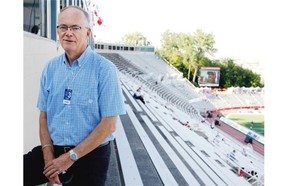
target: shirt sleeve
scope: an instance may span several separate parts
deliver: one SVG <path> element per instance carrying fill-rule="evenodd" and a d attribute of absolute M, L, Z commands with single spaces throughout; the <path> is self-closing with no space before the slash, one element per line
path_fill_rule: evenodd
<path fill-rule="evenodd" d="M 38 109 L 43 112 L 47 112 L 47 100 L 46 102 L 48 95 L 49 92 L 46 87 L 47 77 L 47 65 L 46 65 L 42 72 L 40 80 L 40 86 L 39 93 L 38 97 L 37 106 Z"/>
<path fill-rule="evenodd" d="M 99 75 L 100 75 L 99 90 L 99 103 L 100 113 L 102 117 L 107 117 L 121 115 L 126 113 L 125 108 L 123 96 L 117 67 L 111 62 L 107 62 L 102 68 Z"/>

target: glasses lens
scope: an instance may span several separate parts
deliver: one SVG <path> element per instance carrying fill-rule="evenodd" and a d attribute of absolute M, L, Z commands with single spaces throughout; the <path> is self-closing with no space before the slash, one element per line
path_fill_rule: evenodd
<path fill-rule="evenodd" d="M 68 26 L 62 25 L 58 26 L 58 27 L 62 32 L 66 32 L 68 30 Z"/>
<path fill-rule="evenodd" d="M 70 30 L 77 31 L 81 30 L 81 27 L 76 25 L 74 26 L 69 27 L 72 29 Z"/>

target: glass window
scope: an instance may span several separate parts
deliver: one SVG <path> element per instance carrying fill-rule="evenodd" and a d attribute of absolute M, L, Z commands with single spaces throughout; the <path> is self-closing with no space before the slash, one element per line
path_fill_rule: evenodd
<path fill-rule="evenodd" d="M 33 33 L 38 34 L 38 33 L 40 29 L 41 20 L 39 4 L 39 0 L 24 0 L 23 19 L 23 27 L 24 31 L 30 32 Z"/>
<path fill-rule="evenodd" d="M 47 37 L 47 29 L 46 31 L 47 25 L 47 0 L 24 0 L 23 3 L 24 3 L 23 10 L 23 30 L 29 32 L 40 35 L 44 37 Z"/>

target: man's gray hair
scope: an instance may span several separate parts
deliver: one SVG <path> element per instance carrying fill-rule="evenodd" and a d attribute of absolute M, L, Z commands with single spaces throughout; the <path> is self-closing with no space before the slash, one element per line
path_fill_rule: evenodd
<path fill-rule="evenodd" d="M 75 8 L 83 12 L 85 16 L 87 22 L 87 26 L 90 27 L 90 17 L 88 12 L 82 8 L 78 6 L 71 5 L 66 7 L 65 7 L 60 10 L 60 14 L 61 13 L 66 10 L 70 8 Z"/>

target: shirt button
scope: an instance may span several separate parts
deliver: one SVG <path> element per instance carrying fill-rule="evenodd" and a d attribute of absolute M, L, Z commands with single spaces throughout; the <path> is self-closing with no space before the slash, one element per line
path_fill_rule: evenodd
<path fill-rule="evenodd" d="M 89 103 L 93 103 L 93 99 L 89 99 L 88 102 Z"/>

